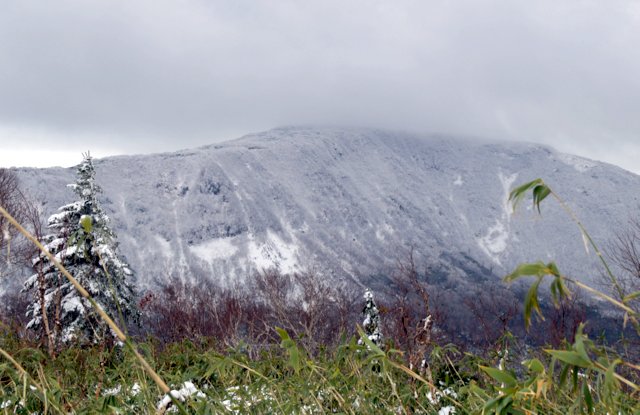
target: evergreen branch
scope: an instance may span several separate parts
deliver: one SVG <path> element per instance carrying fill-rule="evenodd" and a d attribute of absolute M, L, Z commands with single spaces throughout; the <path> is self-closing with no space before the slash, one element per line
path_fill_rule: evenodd
<path fill-rule="evenodd" d="M 185 415 L 186 413 L 178 401 L 171 393 L 170 388 L 138 351 L 134 345 L 119 327 L 95 301 L 86 290 L 67 270 L 35 237 L 20 224 L 0 205 L 0 214 L 6 218 L 13 226 L 39 249 L 59 270 L 85 299 L 89 301 L 96 311 L 116 335 L 120 341 L 127 345 L 145 370 L 158 386 L 162 392 L 169 395 L 176 406 L 178 406 Z"/>
<path fill-rule="evenodd" d="M 128 334 L 123 313 L 121 308 L 112 278 L 110 273 L 107 269 L 106 264 L 98 248 L 96 247 L 95 239 L 92 240 L 92 244 L 98 256 L 101 266 L 107 277 L 109 289 L 110 292 L 118 313 L 118 317 L 125 333 Z"/>

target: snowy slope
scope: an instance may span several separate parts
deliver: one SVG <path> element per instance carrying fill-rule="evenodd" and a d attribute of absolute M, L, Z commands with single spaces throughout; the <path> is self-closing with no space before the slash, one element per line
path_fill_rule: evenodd
<path fill-rule="evenodd" d="M 531 144 L 490 142 L 362 129 L 286 127 L 251 135 L 233 141 L 191 150 L 165 154 L 113 157 L 95 161 L 97 178 L 104 190 L 103 202 L 121 242 L 121 249 L 144 287 L 173 275 L 188 279 L 201 274 L 225 283 L 240 281 L 255 270 L 274 266 L 285 272 L 311 269 L 336 280 L 349 279 L 367 284 L 369 276 L 390 273 L 398 259 L 404 258 L 410 246 L 458 280 L 471 277 L 499 278 L 521 261 L 557 259 L 561 269 L 586 281 L 595 275 L 592 256 L 586 254 L 579 231 L 553 201 L 544 204 L 541 218 L 528 205 L 513 216 L 506 200 L 510 188 L 541 176 L 573 207 L 597 241 L 604 241 L 639 208 L 640 177 L 613 166 L 559 153 L 547 147 Z M 19 176 L 31 193 L 45 201 L 45 212 L 50 215 L 61 205 L 75 199 L 65 184 L 74 181 L 75 169 L 19 169 Z"/>

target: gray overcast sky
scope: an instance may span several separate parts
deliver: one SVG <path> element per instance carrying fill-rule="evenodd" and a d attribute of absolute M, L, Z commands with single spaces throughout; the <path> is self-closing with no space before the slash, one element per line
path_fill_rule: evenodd
<path fill-rule="evenodd" d="M 245 1 L 182 0 L 36 1 L 0 1 L 0 165 L 70 165 L 79 162 L 82 152 L 90 148 L 94 155 L 159 152 L 202 145 L 281 125 L 300 124 L 354 125 L 532 141 L 548 144 L 567 152 L 614 163 L 640 174 L 640 3 L 636 1 L 391 0 Z"/>

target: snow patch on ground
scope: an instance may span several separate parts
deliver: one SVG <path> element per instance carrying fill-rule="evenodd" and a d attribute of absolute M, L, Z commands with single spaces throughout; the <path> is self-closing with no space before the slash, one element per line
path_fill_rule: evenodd
<path fill-rule="evenodd" d="M 454 400 L 458 398 L 458 394 L 451 388 L 446 388 L 441 391 L 437 390 L 432 395 L 432 392 L 427 392 L 426 396 L 428 400 L 432 405 L 437 406 L 441 405 L 441 401 L 448 400 L 447 397 L 449 397 Z M 448 405 L 446 406 L 441 406 L 439 410 L 437 415 L 451 415 L 456 414 L 455 406 Z M 441 381 L 441 386 L 444 386 Z"/>
<path fill-rule="evenodd" d="M 483 252 L 499 265 L 501 265 L 499 255 L 506 250 L 509 233 L 504 224 L 500 220 L 496 220 L 495 225 L 489 228 L 485 236 L 478 239 L 478 243 Z"/>
<path fill-rule="evenodd" d="M 501 266 L 500 255 L 507 249 L 510 232 L 510 224 L 511 212 L 508 197 L 509 199 L 510 189 L 517 178 L 517 174 L 513 174 L 509 176 L 504 176 L 501 171 L 498 176 L 503 189 L 502 207 L 501 218 L 496 218 L 494 226 L 489 227 L 485 235 L 477 239 L 477 243 L 481 249 L 492 261 Z"/>
<path fill-rule="evenodd" d="M 576 156 L 568 154 L 561 153 L 557 153 L 556 156 L 558 160 L 574 168 L 580 172 L 585 172 L 597 165 L 597 163 L 591 160 L 586 159 Z"/>
<path fill-rule="evenodd" d="M 460 213 L 459 216 L 460 219 L 463 224 L 468 228 L 469 226 L 469 222 L 467 217 L 464 213 Z"/>
<path fill-rule="evenodd" d="M 189 247 L 190 251 L 199 258 L 211 264 L 217 260 L 230 258 L 239 250 L 232 242 L 232 238 L 218 238 L 203 243 L 201 244 Z"/>
<path fill-rule="evenodd" d="M 265 243 L 259 245 L 252 237 L 248 244 L 248 252 L 250 260 L 255 264 L 256 268 L 260 270 L 272 268 L 276 268 L 281 272 L 287 274 L 293 273 L 299 269 L 297 258 L 298 248 L 295 244 L 285 242 L 276 234 L 268 229 Z"/>
<path fill-rule="evenodd" d="M 189 270 L 189 266 L 186 258 L 184 249 L 183 240 L 180 236 L 176 240 L 178 247 L 178 268 L 180 272 L 181 279 L 184 279 L 185 270 Z M 178 202 L 177 198 L 173 203 L 173 215 L 174 229 L 175 235 L 181 235 L 181 215 L 177 206 Z"/>
<path fill-rule="evenodd" d="M 166 239 L 159 235 L 155 235 L 155 239 L 157 243 L 159 246 L 159 250 L 163 255 L 164 256 L 168 258 L 172 258 L 173 257 L 173 253 L 170 242 L 166 240 Z"/>
<path fill-rule="evenodd" d="M 509 176 L 505 176 L 501 173 L 499 173 L 499 179 L 501 183 L 503 191 L 502 203 L 503 211 L 503 218 L 509 221 L 511 217 L 512 210 L 510 205 L 509 198 L 511 191 L 513 185 L 517 179 L 518 175 L 519 174 L 515 173 Z"/>
<path fill-rule="evenodd" d="M 122 386 L 119 384 L 112 388 L 108 388 L 104 390 L 103 389 L 102 395 L 105 396 L 115 396 L 120 394 L 122 390 Z"/>
<path fill-rule="evenodd" d="M 161 399 L 157 406 L 157 413 L 162 414 L 169 412 L 175 413 L 178 412 L 177 407 L 171 406 L 172 402 L 171 396 L 179 401 L 183 402 L 192 397 L 201 398 L 206 398 L 206 395 L 199 390 L 192 382 L 186 380 L 183 384 L 181 389 L 177 390 L 170 390 L 171 397 L 168 393 Z"/>
<path fill-rule="evenodd" d="M 393 228 L 387 223 L 385 223 L 379 226 L 378 226 L 375 232 L 375 234 L 376 238 L 380 241 L 385 241 L 387 238 L 387 236 L 392 236 L 395 232 Z"/>
<path fill-rule="evenodd" d="M 233 386 L 226 389 L 226 399 L 221 400 L 221 405 L 229 412 L 233 414 L 242 414 L 247 413 L 249 408 L 262 402 L 267 402 L 273 405 L 274 409 L 277 405 L 273 394 L 267 390 L 264 386 L 257 390 L 252 390 L 246 386 Z M 308 413 L 303 409 L 302 414 Z"/>

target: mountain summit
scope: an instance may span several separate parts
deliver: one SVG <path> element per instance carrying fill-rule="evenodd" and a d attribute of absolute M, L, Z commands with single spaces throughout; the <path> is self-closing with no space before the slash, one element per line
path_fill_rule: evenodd
<path fill-rule="evenodd" d="M 239 282 L 257 270 L 277 267 L 283 273 L 311 270 L 335 281 L 350 280 L 367 285 L 374 276 L 388 275 L 412 248 L 437 270 L 439 277 L 459 282 L 469 278 L 496 278 L 505 275 L 521 261 L 557 260 L 561 271 L 587 281 L 599 274 L 594 256 L 586 253 L 579 230 L 553 200 L 545 201 L 541 217 L 527 203 L 514 215 L 506 197 L 514 186 L 541 176 L 571 207 L 599 243 L 605 242 L 639 208 L 640 177 L 617 167 L 561 153 L 545 146 L 508 142 L 485 142 L 442 136 L 422 136 L 381 130 L 289 127 L 280 128 L 197 149 L 162 154 L 112 157 L 95 161 L 96 179 L 104 190 L 103 207 L 110 216 L 124 255 L 139 277 L 142 288 L 174 276 L 187 280 L 205 276 L 225 284 Z M 73 199 L 65 184 L 73 182 L 74 168 L 18 169 L 19 178 L 30 193 L 43 202 L 46 215 Z"/>

